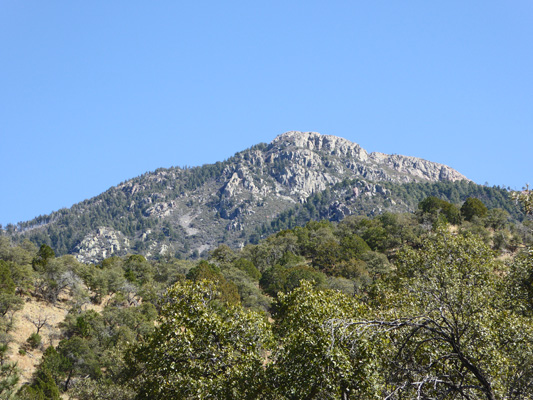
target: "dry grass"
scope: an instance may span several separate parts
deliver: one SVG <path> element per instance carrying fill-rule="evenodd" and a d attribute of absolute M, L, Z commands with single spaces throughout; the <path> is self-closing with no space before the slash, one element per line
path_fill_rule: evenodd
<path fill-rule="evenodd" d="M 40 362 L 45 349 L 51 345 L 56 347 L 60 340 L 60 323 L 63 322 L 71 306 L 70 297 L 63 293 L 59 298 L 60 300 L 53 305 L 49 303 L 30 297 L 25 298 L 24 308 L 16 313 L 14 319 L 13 329 L 9 332 L 14 340 L 10 345 L 10 360 L 17 363 L 21 373 L 20 385 L 30 382 L 33 374 Z M 39 334 L 42 338 L 40 346 L 35 349 L 31 349 L 26 345 L 26 341 L 31 334 L 37 331 L 35 324 L 39 319 L 42 321 L 46 319 L 45 325 L 40 329 Z M 93 309 L 98 312 L 102 311 L 102 306 L 88 303 L 82 309 Z M 19 353 L 19 349 L 26 349 L 25 356 Z"/>
<path fill-rule="evenodd" d="M 67 302 L 58 302 L 54 305 L 28 297 L 25 303 L 24 308 L 16 313 L 14 319 L 14 325 L 10 333 L 14 340 L 10 345 L 11 353 L 10 357 L 11 361 L 16 362 L 21 372 L 21 385 L 30 381 L 32 375 L 40 361 L 44 350 L 51 345 L 57 346 L 60 332 L 59 325 L 64 319 L 67 314 L 69 308 Z M 28 349 L 25 355 L 19 354 L 19 349 L 26 348 L 25 343 L 29 336 L 37 331 L 36 326 L 31 322 L 46 319 L 46 323 L 40 330 L 39 334 L 42 338 L 41 345 L 36 349 Z"/>

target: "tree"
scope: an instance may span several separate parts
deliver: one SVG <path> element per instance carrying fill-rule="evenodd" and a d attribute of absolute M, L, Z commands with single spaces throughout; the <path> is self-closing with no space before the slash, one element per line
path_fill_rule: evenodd
<path fill-rule="evenodd" d="M 376 388 L 377 358 L 374 353 L 379 347 L 370 348 L 367 343 L 358 336 L 354 325 L 349 324 L 345 327 L 340 321 L 352 321 L 357 317 L 362 318 L 367 308 L 355 299 L 333 290 L 316 290 L 310 282 L 302 281 L 301 286 L 289 293 L 279 295 L 275 315 L 275 333 L 278 339 L 278 343 L 271 357 L 273 362 L 268 365 L 269 382 L 274 391 L 274 399 L 343 399 L 370 398 L 377 393 Z"/>
<path fill-rule="evenodd" d="M 18 383 L 20 378 L 19 374 L 19 370 L 16 363 L 7 362 L 7 352 L 8 348 L 7 344 L 0 344 L 0 399 L 8 399 L 12 398 L 12 396 Z"/>
<path fill-rule="evenodd" d="M 523 192 L 514 192 L 513 195 L 513 199 L 521 204 L 524 209 L 524 212 L 528 215 L 529 215 L 533 214 L 533 191 L 529 189 L 529 185 L 525 185 Z"/>
<path fill-rule="evenodd" d="M 0 316 L 4 317 L 10 312 L 15 312 L 23 308 L 24 302 L 20 297 L 15 294 L 16 287 L 12 277 L 11 271 L 8 264 L 0 259 Z"/>
<path fill-rule="evenodd" d="M 261 274 L 251 261 L 247 259 L 243 258 L 239 258 L 233 262 L 234 267 L 245 272 L 252 278 L 257 281 L 261 278 Z"/>
<path fill-rule="evenodd" d="M 205 261 L 200 261 L 197 266 L 191 269 L 186 276 L 187 279 L 195 281 L 208 280 L 216 283 L 217 287 L 218 299 L 224 303 L 236 304 L 239 303 L 240 299 L 237 287 L 233 282 L 226 280 L 220 271 L 219 268 Z"/>
<path fill-rule="evenodd" d="M 458 208 L 454 205 L 446 201 L 433 196 L 430 196 L 425 199 L 419 203 L 418 207 L 422 213 L 431 216 L 431 222 L 434 223 L 438 219 L 439 215 L 444 216 L 446 222 L 448 222 L 451 224 L 457 225 L 461 223 L 461 214 Z"/>
<path fill-rule="evenodd" d="M 203 280 L 195 282 L 190 281 L 178 282 L 168 290 L 156 330 L 145 342 L 135 346 L 129 356 L 130 372 L 132 387 L 138 388 L 138 399 L 167 399 L 171 398 L 190 399 L 216 398 L 221 399 L 257 399 L 262 390 L 264 382 L 263 363 L 271 341 L 270 326 L 260 314 L 245 310 L 238 305 L 221 308 L 214 306 L 213 301 L 217 296 L 215 283 Z"/>
<path fill-rule="evenodd" d="M 488 211 L 485 223 L 486 226 L 496 230 L 503 229 L 506 225 L 510 217 L 508 212 L 500 208 L 495 208 Z"/>
<path fill-rule="evenodd" d="M 533 321 L 515 310 L 504 300 L 506 290 L 503 265 L 497 262 L 492 251 L 477 238 L 472 236 L 455 236 L 441 228 L 425 239 L 420 250 L 404 249 L 399 256 L 398 273 L 380 291 L 375 301 L 382 317 L 365 323 L 390 340 L 390 352 L 383 365 L 387 386 L 386 396 L 390 399 L 410 398 L 509 399 L 530 398 L 533 394 Z"/>
<path fill-rule="evenodd" d="M 62 369 L 66 375 L 66 379 L 64 383 L 64 390 L 66 391 L 72 378 L 76 375 L 84 375 L 96 378 L 101 376 L 101 372 L 98 364 L 97 357 L 87 341 L 82 338 L 74 335 L 72 338 L 62 340 L 58 346 L 58 352 L 64 361 L 62 365 Z"/>
<path fill-rule="evenodd" d="M 45 244 L 42 244 L 37 254 L 37 256 L 33 259 L 32 264 L 36 271 L 42 271 L 48 264 L 51 259 L 55 258 L 55 254 L 51 247 Z"/>
<path fill-rule="evenodd" d="M 23 386 L 17 395 L 17 399 L 26 400 L 61 400 L 59 389 L 54 380 L 49 370 L 40 367 L 34 375 L 34 379 L 32 385 Z"/>
<path fill-rule="evenodd" d="M 482 218 L 486 216 L 488 212 L 487 208 L 482 201 L 476 198 L 468 197 L 461 207 L 461 214 L 466 221 L 471 221 L 475 217 Z"/>
<path fill-rule="evenodd" d="M 58 300 L 59 294 L 64 290 L 70 289 L 71 295 L 77 294 L 84 298 L 86 296 L 82 287 L 82 282 L 76 273 L 80 263 L 71 255 L 67 255 L 59 258 L 42 258 L 34 260 L 34 267 L 38 272 L 38 276 L 36 284 L 36 291 L 47 301 L 54 303 Z"/>
<path fill-rule="evenodd" d="M 275 265 L 264 272 L 259 283 L 265 292 L 275 298 L 279 292 L 288 292 L 299 286 L 302 280 L 313 282 L 313 285 L 325 287 L 326 277 L 322 272 L 318 271 L 312 267 L 305 265 L 299 265 L 289 268 L 279 265 Z"/>

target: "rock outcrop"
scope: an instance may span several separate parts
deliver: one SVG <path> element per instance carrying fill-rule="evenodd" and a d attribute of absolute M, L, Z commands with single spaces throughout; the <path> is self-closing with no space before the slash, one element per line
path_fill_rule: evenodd
<path fill-rule="evenodd" d="M 129 240 L 121 233 L 106 227 L 99 227 L 96 231 L 87 235 L 77 247 L 77 251 L 76 258 L 81 262 L 93 262 L 114 255 L 121 255 L 126 254 L 126 250 L 130 248 Z"/>

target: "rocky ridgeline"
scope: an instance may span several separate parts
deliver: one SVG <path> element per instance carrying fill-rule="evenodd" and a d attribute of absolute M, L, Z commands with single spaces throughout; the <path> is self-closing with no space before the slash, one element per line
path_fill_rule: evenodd
<path fill-rule="evenodd" d="M 466 180 L 465 176 L 447 166 L 418 158 L 398 155 L 388 155 L 381 153 L 369 153 L 357 144 L 339 137 L 310 132 L 300 132 L 292 131 L 280 135 L 274 139 L 265 151 L 252 151 L 237 163 L 227 167 L 222 191 L 225 198 L 232 198 L 238 189 L 245 190 L 255 194 L 261 193 L 265 194 L 270 191 L 292 197 L 303 203 L 311 194 L 322 191 L 345 179 L 361 178 L 370 181 L 386 181 L 402 183 L 426 181 L 432 182 Z M 277 184 L 267 185 L 268 178 L 273 178 Z"/>
<path fill-rule="evenodd" d="M 273 147 L 273 157 L 289 158 L 295 164 L 305 168 L 317 170 L 323 167 L 335 173 L 345 176 L 359 176 L 366 179 L 378 181 L 383 180 L 399 182 L 426 181 L 449 181 L 466 180 L 466 177 L 448 166 L 413 157 L 398 155 L 388 155 L 376 152 L 370 154 L 357 144 L 336 136 L 324 135 L 314 132 L 288 132 L 278 136 L 272 143 Z"/>
<path fill-rule="evenodd" d="M 357 211 L 354 204 L 376 196 L 380 191 L 378 183 L 384 181 L 400 183 L 467 180 L 464 176 L 447 166 L 413 157 L 368 152 L 357 144 L 339 137 L 310 132 L 291 131 L 278 136 L 268 145 L 262 144 L 240 152 L 226 162 L 191 170 L 178 168 L 161 169 L 123 183 L 108 191 L 106 195 L 123 199 L 121 209 L 106 210 L 114 219 L 96 223 L 91 226 L 83 226 L 85 236 L 72 246 L 71 252 L 82 262 L 94 262 L 114 254 L 121 255 L 132 251 L 150 256 L 181 254 L 185 256 L 211 249 L 224 242 L 235 247 L 244 245 L 255 230 L 297 204 L 304 204 L 309 197 L 344 181 L 356 179 L 360 182 L 349 190 L 342 200 L 337 199 L 331 206 L 331 217 L 339 219 Z M 85 213 L 88 221 L 97 221 L 93 214 L 98 205 L 101 209 L 104 203 L 97 198 L 83 203 L 83 207 L 73 207 L 70 212 Z M 137 221 L 127 230 L 117 228 L 116 219 Z M 211 167 L 210 174 L 200 174 Z"/>

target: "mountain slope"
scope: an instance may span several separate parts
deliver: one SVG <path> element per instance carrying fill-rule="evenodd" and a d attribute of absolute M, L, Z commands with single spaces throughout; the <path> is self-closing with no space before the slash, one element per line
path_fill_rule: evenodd
<path fill-rule="evenodd" d="M 447 182 L 452 185 L 470 185 L 468 179 L 448 166 L 412 157 L 367 152 L 357 144 L 338 137 L 309 132 L 287 132 L 277 137 L 269 144 L 260 144 L 236 154 L 226 161 L 188 169 L 176 168 L 160 169 L 122 183 L 95 197 L 63 210 L 18 225 L 16 236 L 51 245 L 59 254 L 74 253 L 83 262 L 97 261 L 112 254 L 121 255 L 130 252 L 141 253 L 151 258 L 168 255 L 186 257 L 195 256 L 224 242 L 234 247 L 243 246 L 260 227 L 278 219 L 285 212 L 304 206 L 309 198 L 339 186 L 343 188 L 328 207 L 336 208 L 335 219 L 352 213 L 371 214 L 390 209 L 394 211 L 412 211 L 413 202 L 395 199 L 394 188 L 407 184 Z M 372 209 L 364 206 L 375 202 Z"/>

